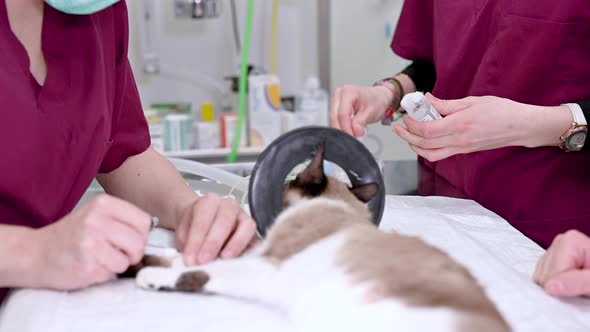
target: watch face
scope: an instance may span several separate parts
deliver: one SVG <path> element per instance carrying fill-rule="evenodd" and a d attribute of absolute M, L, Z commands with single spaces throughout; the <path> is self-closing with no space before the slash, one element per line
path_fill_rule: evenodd
<path fill-rule="evenodd" d="M 583 147 L 586 140 L 587 133 L 585 131 L 582 131 L 578 132 L 572 133 L 568 139 L 567 144 L 569 149 L 574 151 L 579 150 Z"/>

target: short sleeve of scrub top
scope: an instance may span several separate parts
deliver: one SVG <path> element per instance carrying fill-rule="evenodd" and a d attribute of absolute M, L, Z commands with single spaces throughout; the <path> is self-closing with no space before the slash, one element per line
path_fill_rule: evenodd
<path fill-rule="evenodd" d="M 433 5 L 432 0 L 415 0 L 411 1 L 404 1 L 401 14 L 399 19 L 391 45 L 394 52 L 403 58 L 415 61 L 426 61 L 432 63 L 434 55 L 433 52 Z"/>
<path fill-rule="evenodd" d="M 146 121 L 135 82 L 131 67 L 127 59 L 125 59 L 118 69 L 117 82 L 120 85 L 115 100 L 118 107 L 114 114 L 112 134 L 108 141 L 109 147 L 99 169 L 99 173 L 108 173 L 116 169 L 129 157 L 140 153 L 146 150 L 150 143 L 149 131 L 146 126 Z"/>
<path fill-rule="evenodd" d="M 0 4 L 0 97 L 0 150 L 2 154 L 0 166 L 0 223 L 40 228 L 56 221 L 71 212 L 98 173 L 107 173 L 116 169 L 129 157 L 144 152 L 150 145 L 149 131 L 128 59 L 128 15 L 124 0 L 93 15 L 66 15 L 45 4 L 42 31 L 42 49 L 47 65 L 47 77 L 41 86 L 30 73 L 28 54 L 9 26 L 5 1 Z"/>

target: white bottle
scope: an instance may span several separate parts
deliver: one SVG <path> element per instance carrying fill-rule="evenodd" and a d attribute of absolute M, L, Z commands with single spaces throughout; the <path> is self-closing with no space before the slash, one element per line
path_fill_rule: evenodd
<path fill-rule="evenodd" d="M 443 118 L 440 114 L 432 105 L 424 95 L 423 93 L 419 92 L 415 92 L 413 93 L 409 93 L 404 96 L 401 102 L 401 105 L 406 112 L 414 119 L 418 121 L 425 122 Z"/>
<path fill-rule="evenodd" d="M 317 126 L 328 126 L 329 108 L 328 100 L 329 101 L 327 92 L 320 87 L 320 82 L 318 78 L 314 76 L 310 76 L 306 81 L 302 92 L 298 99 L 295 111 L 296 115 L 296 119 L 298 126 L 308 126 L 312 125 Z"/>
<path fill-rule="evenodd" d="M 214 149 L 220 147 L 220 132 L 219 123 L 215 121 L 214 110 L 214 105 L 211 103 L 203 103 L 201 111 L 201 121 L 195 122 L 194 130 L 196 131 L 195 148 L 200 149 Z"/>

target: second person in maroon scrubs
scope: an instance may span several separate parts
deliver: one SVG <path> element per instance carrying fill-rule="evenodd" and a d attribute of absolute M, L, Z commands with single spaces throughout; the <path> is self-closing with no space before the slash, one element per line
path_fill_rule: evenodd
<path fill-rule="evenodd" d="M 473 199 L 503 217 L 517 229 L 543 247 L 547 247 L 558 234 L 573 228 L 590 235 L 590 140 L 582 151 L 566 152 L 559 148 L 561 136 L 572 127 L 573 116 L 566 104 L 576 104 L 590 123 L 590 7 L 586 2 L 577 0 L 552 1 L 546 0 L 499 0 L 493 1 L 414 0 L 405 1 L 392 44 L 393 52 L 414 63 L 396 76 L 391 89 L 386 85 L 371 87 L 350 86 L 335 90 L 330 124 L 354 135 L 362 135 L 366 125 L 383 119 L 390 105 L 398 105 L 402 91 L 432 91 L 430 99 L 445 118 L 426 123 L 404 117 L 405 127 L 394 125 L 394 131 L 418 153 L 420 162 L 455 188 L 465 198 Z M 436 190 L 427 193 L 437 196 Z"/>

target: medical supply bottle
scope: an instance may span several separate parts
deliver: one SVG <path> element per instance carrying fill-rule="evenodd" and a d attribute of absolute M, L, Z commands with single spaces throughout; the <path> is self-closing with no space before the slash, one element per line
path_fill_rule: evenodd
<path fill-rule="evenodd" d="M 198 149 L 214 149 L 220 147 L 220 128 L 218 123 L 215 119 L 214 105 L 211 103 L 203 103 L 201 109 L 201 117 L 200 121 L 195 122 L 194 130 L 196 135 L 195 146 Z"/>
<path fill-rule="evenodd" d="M 191 116 L 187 114 L 177 113 L 173 113 L 165 115 L 164 128 L 165 137 L 164 142 L 166 151 L 179 151 L 188 150 L 193 139 L 193 131 L 191 130 L 192 120 Z"/>
<path fill-rule="evenodd" d="M 402 108 L 414 119 L 418 121 L 425 122 L 443 118 L 440 114 L 432 105 L 428 100 L 423 93 L 419 92 L 415 92 L 413 93 L 409 93 L 404 96 L 401 102 Z"/>
<path fill-rule="evenodd" d="M 296 121 L 298 126 L 328 126 L 329 110 L 329 100 L 327 92 L 320 87 L 320 82 L 318 78 L 314 76 L 310 76 L 306 81 L 304 85 L 304 89 L 298 97 L 295 110 Z"/>

